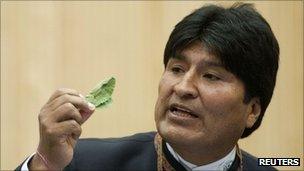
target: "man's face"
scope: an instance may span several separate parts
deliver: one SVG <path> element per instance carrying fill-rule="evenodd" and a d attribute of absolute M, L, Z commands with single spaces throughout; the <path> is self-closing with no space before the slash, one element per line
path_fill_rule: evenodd
<path fill-rule="evenodd" d="M 204 148 L 231 148 L 241 136 L 244 129 L 248 121 L 248 116 L 252 110 L 251 104 L 243 104 L 244 94 L 244 85 L 236 76 L 229 72 L 223 67 L 218 59 L 204 50 L 201 44 L 196 42 L 184 50 L 176 57 L 169 60 L 159 84 L 159 94 L 155 109 L 155 118 L 157 129 L 161 136 L 172 145 L 179 145 L 191 147 L 199 149 Z"/>

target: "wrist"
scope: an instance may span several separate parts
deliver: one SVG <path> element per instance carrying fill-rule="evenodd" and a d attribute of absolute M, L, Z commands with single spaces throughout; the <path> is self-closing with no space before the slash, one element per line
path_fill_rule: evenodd
<path fill-rule="evenodd" d="M 47 170 L 58 171 L 63 169 L 57 168 L 52 166 L 47 159 L 47 158 L 37 150 L 36 154 L 34 155 L 32 160 L 29 164 L 29 170 Z"/>
<path fill-rule="evenodd" d="M 28 166 L 29 170 L 50 170 L 48 167 L 44 162 L 37 154 L 37 152 L 33 157 L 31 161 L 30 161 Z"/>

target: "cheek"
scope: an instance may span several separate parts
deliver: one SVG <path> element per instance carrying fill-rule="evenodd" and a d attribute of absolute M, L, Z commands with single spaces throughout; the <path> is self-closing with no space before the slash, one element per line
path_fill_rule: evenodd
<path fill-rule="evenodd" d="M 241 90 L 232 87 L 226 86 L 228 87 L 214 88 L 201 90 L 204 104 L 209 111 L 209 112 L 214 114 L 214 116 L 223 117 L 231 117 L 242 116 L 239 114 L 243 113 L 244 106 L 243 101 L 243 91 L 239 91 Z"/>
<path fill-rule="evenodd" d="M 246 107 L 243 103 L 243 94 L 232 89 L 225 89 L 227 88 L 218 90 L 214 89 L 204 93 L 203 105 L 206 113 L 205 118 L 205 125 L 206 131 L 213 135 L 213 136 L 217 137 L 221 139 L 236 139 L 240 137 L 242 133 L 245 126 L 246 120 Z"/>
<path fill-rule="evenodd" d="M 174 80 L 169 77 L 168 74 L 165 73 L 162 77 L 159 84 L 158 89 L 158 100 L 163 101 L 161 100 L 165 100 L 172 94 L 173 90 Z"/>
<path fill-rule="evenodd" d="M 164 111 L 167 105 L 169 98 L 172 93 L 173 82 L 164 74 L 161 79 L 158 88 L 158 97 L 155 108 L 156 116 L 161 115 Z"/>

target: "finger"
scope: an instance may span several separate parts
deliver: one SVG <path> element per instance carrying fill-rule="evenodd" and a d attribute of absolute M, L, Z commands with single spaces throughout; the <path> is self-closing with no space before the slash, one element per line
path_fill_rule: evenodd
<path fill-rule="evenodd" d="M 83 119 L 83 123 L 92 115 L 95 110 L 89 111 L 85 111 L 81 110 L 79 111 Z"/>
<path fill-rule="evenodd" d="M 69 95 L 79 96 L 79 92 L 73 89 L 63 88 L 59 88 L 61 89 L 57 89 L 52 95 L 49 99 L 48 102 L 50 102 L 57 98 L 57 97 L 61 96 L 65 94 L 71 94 Z"/>
<path fill-rule="evenodd" d="M 56 122 L 60 122 L 68 120 L 74 120 L 78 123 L 81 124 L 85 121 L 82 120 L 84 120 L 80 114 L 80 113 L 76 107 L 72 104 L 68 102 L 69 103 L 66 103 L 57 108 L 52 114 L 54 119 Z"/>
<path fill-rule="evenodd" d="M 74 120 L 68 120 L 61 122 L 55 125 L 54 128 L 54 132 L 56 135 L 63 136 L 69 136 L 69 135 L 73 136 L 74 139 L 78 139 L 81 134 L 82 130 L 82 129 L 79 123 L 78 123 Z"/>
<path fill-rule="evenodd" d="M 76 96 L 67 94 L 63 94 L 52 101 L 49 105 L 51 109 L 51 110 L 55 110 L 60 106 L 66 103 L 70 103 L 74 105 L 77 109 L 80 109 L 86 111 L 90 111 L 95 109 L 95 106 L 86 101 L 85 98 L 79 97 L 81 96 Z"/>

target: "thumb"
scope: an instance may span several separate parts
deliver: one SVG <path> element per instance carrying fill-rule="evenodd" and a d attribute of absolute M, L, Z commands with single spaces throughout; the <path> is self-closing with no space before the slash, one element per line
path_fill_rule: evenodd
<path fill-rule="evenodd" d="M 81 110 L 79 111 L 83 119 L 82 123 L 83 123 L 93 114 L 95 110 L 95 106 L 93 104 L 89 103 L 90 110 Z"/>

